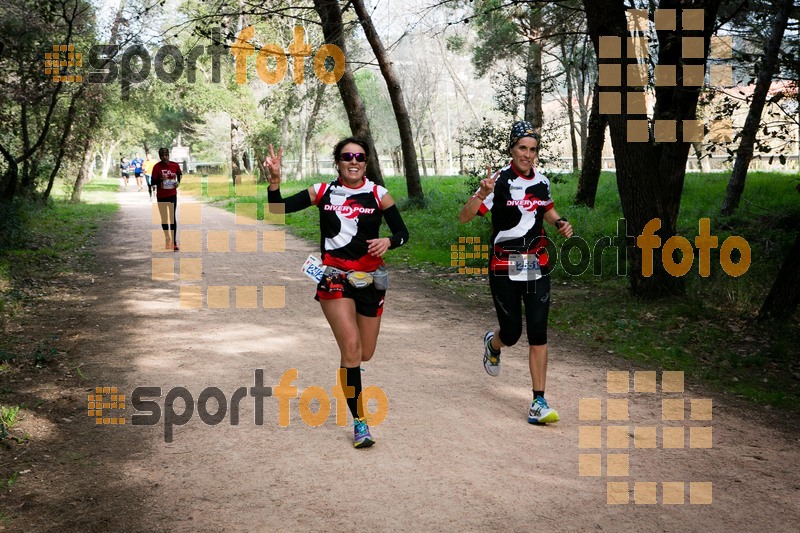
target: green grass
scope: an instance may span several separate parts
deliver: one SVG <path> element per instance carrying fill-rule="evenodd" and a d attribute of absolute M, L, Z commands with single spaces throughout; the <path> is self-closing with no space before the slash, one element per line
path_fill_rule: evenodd
<path fill-rule="evenodd" d="M 59 278 L 67 278 L 77 273 L 90 271 L 94 263 L 94 255 L 92 243 L 119 207 L 113 203 L 112 193 L 117 187 L 115 180 L 95 180 L 84 187 L 83 202 L 73 203 L 57 199 L 44 204 L 20 201 L 2 207 L 4 218 L 0 232 L 0 325 L 11 322 L 25 311 L 26 306 L 45 296 L 51 286 L 57 283 Z M 40 340 L 30 349 L 30 353 L 18 354 L 14 335 L 4 335 L 0 339 L 0 363 L 17 364 L 28 360 L 37 366 L 44 366 L 54 354 L 53 341 Z"/>
<path fill-rule="evenodd" d="M 711 276 L 700 277 L 696 260 L 685 278 L 686 294 L 682 297 L 645 302 L 629 295 L 627 277 L 617 275 L 616 248 L 600 253 L 600 275 L 595 275 L 593 264 L 581 275 L 569 275 L 561 267 L 552 272 L 554 287 L 550 326 L 577 337 L 594 349 L 605 350 L 648 367 L 685 371 L 688 376 L 751 399 L 778 407 L 796 410 L 800 404 L 800 357 L 796 340 L 800 335 L 797 320 L 778 328 L 753 323 L 754 318 L 793 239 L 800 216 L 796 176 L 782 173 L 750 172 L 740 209 L 730 218 L 718 215 L 729 174 L 687 173 L 676 232 L 693 242 L 701 218 L 710 218 L 711 234 L 719 237 L 719 246 L 731 235 L 743 236 L 751 247 L 751 266 L 741 278 L 729 277 L 720 267 L 718 251 L 711 250 Z M 489 218 L 477 217 L 465 226 L 458 223 L 457 214 L 471 193 L 467 177 L 423 177 L 426 202 L 423 208 L 412 207 L 407 201 L 405 180 L 401 177 L 388 177 L 385 184 L 399 205 L 410 234 L 410 244 L 387 254 L 387 264 L 452 274 L 436 278 L 437 285 L 478 305 L 491 306 L 487 284 L 478 276 L 455 276 L 456 268 L 450 266 L 450 246 L 458 243 L 460 237 L 477 237 L 488 243 L 491 228 Z M 623 217 L 614 174 L 605 172 L 601 175 L 594 209 L 571 205 L 577 186 L 577 176 L 564 175 L 551 185 L 558 212 L 570 219 L 578 235 L 592 247 L 601 237 L 617 235 L 617 221 Z M 289 231 L 315 243 L 319 242 L 318 215 L 314 208 L 285 216 Z M 266 185 L 260 185 L 256 197 L 235 198 L 235 193 L 213 199 L 233 212 L 237 202 L 256 202 L 262 218 Z M 318 181 L 330 181 L 326 178 L 287 182 L 281 186 L 284 198 Z M 565 240 L 548 227 L 548 234 L 558 249 Z M 485 266 L 485 260 L 466 260 L 466 266 Z"/>
<path fill-rule="evenodd" d="M 6 429 L 11 429 L 15 426 L 19 419 L 20 406 L 12 406 L 8 407 L 4 406 L 0 406 L 0 421 Z"/>

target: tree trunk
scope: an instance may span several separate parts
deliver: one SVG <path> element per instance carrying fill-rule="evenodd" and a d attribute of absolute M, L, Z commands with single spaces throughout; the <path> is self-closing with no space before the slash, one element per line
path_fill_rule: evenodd
<path fill-rule="evenodd" d="M 76 114 L 77 106 L 77 100 L 80 93 L 76 92 L 71 96 L 70 105 L 67 111 L 65 125 L 63 129 L 54 166 L 49 177 L 47 186 L 43 196 L 45 200 L 49 198 L 56 176 L 59 171 L 68 145 L 68 141 L 72 128 Z"/>
<path fill-rule="evenodd" d="M 281 123 L 281 128 L 280 135 L 281 141 L 280 145 L 284 147 L 288 147 L 288 133 L 289 113 L 283 115 L 283 119 Z M 281 177 L 284 181 L 286 180 L 285 176 Z"/>
<path fill-rule="evenodd" d="M 307 153 L 312 142 L 314 131 L 315 131 L 320 110 L 322 106 L 326 84 L 320 83 L 315 90 L 313 107 L 309 116 L 306 131 L 304 137 L 304 153 Z M 316 151 L 312 149 L 312 168 L 315 174 L 319 174 L 318 163 L 316 160 Z M 305 178 L 306 171 L 304 167 L 303 172 Z M 303 157 L 305 161 L 305 154 Z"/>
<path fill-rule="evenodd" d="M 641 88 L 627 86 L 625 63 L 633 63 L 636 58 L 621 59 L 598 58 L 598 62 L 621 65 L 622 78 L 619 85 L 604 86 L 603 91 L 620 94 L 621 112 L 607 115 L 617 170 L 617 183 L 624 216 L 631 235 L 642 235 L 647 224 L 657 218 L 660 228 L 653 232 L 660 240 L 660 246 L 652 251 L 653 272 L 648 277 L 643 270 L 643 250 L 637 247 L 629 247 L 631 291 L 637 296 L 650 298 L 683 293 L 682 277 L 670 275 L 662 260 L 661 248 L 675 232 L 690 144 L 680 137 L 677 142 L 653 142 L 647 116 L 628 112 L 626 102 L 628 92 L 641 92 Z M 696 1 L 692 7 L 704 10 L 704 30 L 683 30 L 681 20 L 676 23 L 677 30 L 662 31 L 658 33 L 659 44 L 658 65 L 694 64 L 705 65 L 711 34 L 716 26 L 716 16 L 721 0 Z M 584 0 L 588 29 L 597 54 L 600 36 L 620 36 L 624 44 L 628 34 L 624 3 L 617 0 Z M 696 118 L 699 87 L 656 86 L 654 120 L 674 120 L 678 124 Z M 683 36 L 703 36 L 704 42 L 702 58 L 682 58 L 682 40 Z M 628 142 L 629 120 L 642 120 L 645 127 L 643 142 Z"/>
<path fill-rule="evenodd" d="M 751 104 L 748 113 L 741 135 L 741 139 L 737 153 L 736 159 L 721 210 L 721 215 L 730 216 L 738 207 L 744 188 L 747 171 L 753 157 L 755 141 L 761 121 L 761 116 L 772 79 L 778 67 L 778 57 L 783 37 L 793 5 L 793 0 L 782 0 L 779 4 L 761 62 Z"/>
<path fill-rule="evenodd" d="M 421 202 L 425 198 L 420 180 L 419 171 L 416 162 L 416 157 L 411 126 L 400 82 L 395 73 L 394 69 L 381 40 L 376 31 L 362 0 L 351 0 L 363 29 L 378 62 L 387 87 L 398 127 L 403 156 L 408 198 Z"/>
<path fill-rule="evenodd" d="M 348 119 L 352 134 L 365 142 L 370 150 L 367 165 L 367 173 L 370 179 L 377 184 L 384 185 L 383 175 L 380 167 L 378 155 L 371 132 L 363 103 L 350 67 L 346 63 L 343 75 L 337 84 Z M 338 0 L 314 0 L 315 9 L 320 17 L 322 28 L 326 43 L 338 46 L 346 58 L 347 54 L 344 36 L 344 26 Z"/>
<path fill-rule="evenodd" d="M 306 173 L 306 167 L 307 145 L 307 141 L 306 134 L 308 131 L 308 125 L 306 125 L 306 130 L 301 132 L 300 131 L 301 135 L 299 135 L 300 142 L 300 146 L 297 169 L 296 179 L 299 180 L 305 179 Z"/>
<path fill-rule="evenodd" d="M 231 173 L 234 186 L 241 184 L 241 180 L 242 168 L 240 164 L 240 137 L 239 133 L 240 129 L 240 125 L 239 121 L 231 117 L 230 124 L 230 138 L 231 160 Z"/>
<path fill-rule="evenodd" d="M 109 146 L 107 150 L 103 155 L 102 178 L 107 180 L 108 174 L 114 160 L 113 153 L 116 148 L 121 142 L 120 140 L 114 140 Z"/>
<path fill-rule="evenodd" d="M 437 154 L 437 144 L 436 129 L 436 125 L 435 121 L 431 120 L 431 139 L 433 150 L 433 158 L 434 176 L 440 176 L 442 175 Z"/>
<path fill-rule="evenodd" d="M 799 232 L 792 247 L 787 255 L 777 276 L 759 312 L 758 319 L 762 321 L 768 319 L 787 320 L 791 318 L 800 303 L 800 232 Z"/>
<path fill-rule="evenodd" d="M 588 132 L 583 152 L 583 160 L 574 203 L 594 207 L 599 178 L 602 170 L 602 153 L 604 145 L 607 120 L 606 115 L 600 114 L 599 105 L 599 87 L 595 83 L 593 94 L 592 105 L 588 123 Z"/>
<path fill-rule="evenodd" d="M 71 202 L 80 202 L 82 191 L 84 185 L 88 180 L 92 158 L 94 143 L 94 136 L 91 129 L 84 144 L 84 155 L 82 164 L 80 168 L 78 176 L 73 186 L 71 197 Z"/>
<path fill-rule="evenodd" d="M 572 156 L 572 169 L 573 173 L 579 168 L 578 155 L 578 149 L 576 135 L 576 127 L 574 114 L 573 95 L 573 86 L 572 71 L 573 55 L 568 53 L 565 42 L 563 39 L 561 43 L 562 60 L 565 68 L 567 95 L 567 110 Z"/>
<path fill-rule="evenodd" d="M 588 68 L 586 56 L 587 52 L 587 43 L 584 39 L 584 46 L 582 46 L 580 61 L 580 67 L 575 68 L 575 76 L 578 80 L 577 88 L 578 96 L 578 102 L 580 121 L 580 148 L 582 153 L 586 153 L 586 145 L 588 141 L 588 126 L 590 115 L 589 105 L 586 96 L 587 81 L 589 68 Z"/>
<path fill-rule="evenodd" d="M 419 146 L 419 154 L 421 161 L 422 166 L 424 175 L 426 177 L 428 176 L 428 172 L 424 154 L 423 147 L 421 140 L 421 137 L 418 137 L 417 141 Z"/>
<path fill-rule="evenodd" d="M 30 166 L 30 158 L 29 158 L 22 161 L 20 189 L 23 195 L 30 195 L 33 191 L 33 178 Z M 21 122 L 22 152 L 27 152 L 30 147 L 30 141 L 28 128 L 27 113 L 28 107 L 27 102 L 23 100 L 20 107 Z"/>
<path fill-rule="evenodd" d="M 692 145 L 697 161 L 698 169 L 701 172 L 706 173 L 711 170 L 710 161 L 704 149 L 704 146 L 702 142 L 693 142 Z"/>
<path fill-rule="evenodd" d="M 540 130 L 543 124 L 542 95 L 542 74 L 543 70 L 542 61 L 542 47 L 537 41 L 539 34 L 538 30 L 542 25 L 540 8 L 531 9 L 530 22 L 531 31 L 535 32 L 535 36 L 529 40 L 526 67 L 526 90 L 524 114 L 524 119 L 532 124 L 535 130 Z"/>

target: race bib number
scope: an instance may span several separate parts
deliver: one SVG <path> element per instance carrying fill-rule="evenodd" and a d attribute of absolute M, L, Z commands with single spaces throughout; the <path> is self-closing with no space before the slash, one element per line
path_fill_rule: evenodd
<path fill-rule="evenodd" d="M 302 268 L 302 272 L 311 279 L 318 283 L 320 282 L 324 274 L 324 267 L 321 260 L 312 255 L 310 255 L 306 260 Z"/>
<path fill-rule="evenodd" d="M 165 189 L 175 189 L 177 186 L 177 180 L 173 179 L 162 180 L 162 188 Z"/>
<path fill-rule="evenodd" d="M 542 275 L 537 255 L 528 254 L 511 254 L 509 257 L 509 279 L 516 281 L 534 281 L 540 279 Z"/>

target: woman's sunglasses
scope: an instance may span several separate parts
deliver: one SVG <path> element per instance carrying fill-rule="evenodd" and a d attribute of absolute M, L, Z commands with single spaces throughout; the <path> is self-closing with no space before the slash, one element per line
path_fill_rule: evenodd
<path fill-rule="evenodd" d="M 341 160 L 348 162 L 354 159 L 358 162 L 362 162 L 366 161 L 366 154 L 362 153 L 342 152 L 340 155 Z"/>

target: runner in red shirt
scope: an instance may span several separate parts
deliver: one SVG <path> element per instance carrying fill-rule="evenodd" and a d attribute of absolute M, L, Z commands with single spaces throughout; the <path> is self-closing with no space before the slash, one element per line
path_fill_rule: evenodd
<path fill-rule="evenodd" d="M 179 251 L 177 240 L 177 221 L 176 217 L 177 207 L 177 189 L 180 184 L 182 173 L 179 163 L 169 161 L 169 148 L 160 148 L 158 152 L 160 161 L 153 166 L 151 178 L 152 185 L 156 187 L 156 195 L 165 238 L 165 250 Z"/>
<path fill-rule="evenodd" d="M 348 406 L 354 419 L 354 447 L 359 448 L 369 447 L 375 442 L 370 433 L 361 396 L 361 364 L 373 358 L 379 333 L 386 289 L 376 285 L 378 278 L 376 272 L 382 266 L 384 253 L 408 242 L 408 231 L 391 196 L 385 188 L 370 181 L 366 176 L 368 145 L 357 138 L 347 138 L 337 144 L 333 152 L 338 178 L 330 183 L 318 183 L 284 200 L 280 193 L 280 162 L 282 148 L 276 156 L 271 145 L 266 165 L 270 172 L 268 194 L 271 213 L 278 211 L 274 204 L 282 204 L 287 214 L 315 205 L 319 209 L 322 261 L 326 271 L 318 285 L 315 298 L 320 302 L 322 310 L 331 327 L 340 350 L 340 381 L 345 390 Z M 382 219 L 386 219 L 393 236 L 380 238 L 379 233 Z"/>

